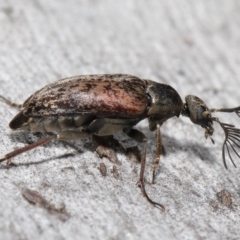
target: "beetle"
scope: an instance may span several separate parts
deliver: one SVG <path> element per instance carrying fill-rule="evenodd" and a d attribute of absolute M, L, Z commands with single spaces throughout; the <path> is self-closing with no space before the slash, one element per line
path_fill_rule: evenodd
<path fill-rule="evenodd" d="M 132 127 L 147 117 L 150 131 L 156 131 L 156 155 L 153 167 L 153 171 L 152 182 L 154 182 L 155 175 L 162 152 L 162 146 L 160 130 L 160 126 L 167 120 L 175 116 L 178 117 L 181 115 L 188 117 L 193 123 L 199 125 L 205 129 L 205 138 L 210 137 L 214 144 L 212 137 L 214 131 L 213 124 L 215 122 L 219 123 L 225 134 L 225 140 L 222 147 L 222 154 L 224 165 L 227 169 L 226 158 L 226 151 L 232 163 L 236 166 L 231 155 L 233 151 L 240 158 L 236 148 L 240 148 L 240 129 L 234 127 L 234 125 L 223 123 L 216 117 L 212 117 L 212 113 L 217 112 L 236 112 L 240 118 L 240 106 L 235 108 L 231 108 L 209 109 L 203 100 L 194 95 L 187 95 L 184 103 L 175 89 L 166 84 L 159 83 L 146 79 L 141 79 L 132 75 L 122 74 L 104 74 L 100 75 L 83 75 L 62 79 L 47 85 L 32 95 L 21 105 L 16 104 L 1 96 L 1 99 L 11 106 L 19 107 L 20 111 L 12 120 L 9 125 L 12 130 L 25 130 L 34 133 L 38 132 L 51 134 L 50 136 L 24 147 L 16 150 L 5 155 L 0 161 L 6 161 L 10 164 L 10 159 L 22 153 L 55 139 L 60 140 L 76 140 L 85 138 L 89 136 L 96 136 L 101 137 L 113 135 L 119 131 L 122 131 L 137 142 L 143 143 L 139 181 L 140 186 L 143 194 L 150 203 L 164 210 L 164 206 L 152 200 L 146 192 L 144 182 L 144 175 L 146 159 L 146 150 L 147 146 L 145 134 Z"/>

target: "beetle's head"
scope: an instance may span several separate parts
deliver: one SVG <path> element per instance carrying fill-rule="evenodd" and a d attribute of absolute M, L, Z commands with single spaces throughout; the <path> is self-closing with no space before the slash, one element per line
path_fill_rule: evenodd
<path fill-rule="evenodd" d="M 191 95 L 187 95 L 185 98 L 186 102 L 183 107 L 183 109 L 181 113 L 182 115 L 190 118 L 193 123 L 199 125 L 204 128 L 205 128 L 205 137 L 212 136 L 214 131 L 213 124 L 213 119 L 211 113 L 206 105 L 201 99 L 196 96 Z"/>
<path fill-rule="evenodd" d="M 227 168 L 225 156 L 225 150 L 227 150 L 228 155 L 234 166 L 237 167 L 233 161 L 231 154 L 233 151 L 240 159 L 240 156 L 236 149 L 240 147 L 240 129 L 235 128 L 235 126 L 230 124 L 223 123 L 217 118 L 212 116 L 212 112 L 235 112 L 240 118 L 240 107 L 234 108 L 209 109 L 206 105 L 205 102 L 196 96 L 191 95 L 187 95 L 185 98 L 186 102 L 183 106 L 181 114 L 184 116 L 189 117 L 191 121 L 195 124 L 199 125 L 205 129 L 205 137 L 208 138 L 209 136 L 214 145 L 214 141 L 211 137 L 214 132 L 213 123 L 217 121 L 224 131 L 225 135 L 225 140 L 223 144 L 222 151 L 224 166 Z"/>

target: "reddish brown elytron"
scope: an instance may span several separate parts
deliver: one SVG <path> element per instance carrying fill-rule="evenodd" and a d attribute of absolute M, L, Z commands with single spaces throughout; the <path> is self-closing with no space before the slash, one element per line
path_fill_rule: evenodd
<path fill-rule="evenodd" d="M 60 80 L 46 86 L 32 95 L 21 105 L 16 104 L 11 102 L 4 97 L 0 96 L 8 105 L 20 107 L 20 111 L 8 125 L 14 130 L 20 129 L 32 132 L 48 132 L 50 136 L 30 145 L 6 154 L 0 161 L 6 161 L 9 163 L 11 158 L 38 146 L 42 145 L 54 139 L 63 140 L 74 140 L 81 139 L 91 136 L 104 139 L 107 136 L 113 135 L 119 131 L 122 131 L 138 142 L 143 143 L 139 181 L 143 194 L 151 204 L 164 210 L 164 206 L 152 200 L 145 191 L 144 174 L 146 159 L 146 138 L 143 133 L 133 128 L 137 123 L 146 118 L 148 119 L 150 131 L 156 131 L 157 140 L 156 141 L 157 148 L 156 155 L 153 167 L 153 175 L 152 182 L 154 182 L 155 174 L 159 161 L 162 150 L 160 127 L 167 119 L 181 114 L 190 118 L 192 122 L 205 128 L 205 137 L 211 137 L 214 131 L 213 126 L 213 122 L 218 122 L 223 129 L 225 134 L 225 140 L 223 146 L 223 160 L 226 168 L 226 153 L 235 166 L 231 153 L 233 153 L 240 157 L 236 149 L 240 147 L 240 130 L 229 124 L 222 123 L 216 118 L 210 115 L 214 112 L 235 112 L 240 116 L 240 107 L 235 108 L 209 109 L 201 99 L 195 96 L 189 95 L 185 97 L 186 103 L 183 103 L 178 93 L 170 86 L 145 79 L 141 79 L 130 75 L 122 74 L 105 74 L 103 75 L 85 75 L 68 78 Z"/>
<path fill-rule="evenodd" d="M 92 75 L 88 76 L 82 76 L 60 80 L 45 87 L 31 96 L 23 105 L 25 115 L 40 116 L 47 116 L 53 114 L 84 114 L 100 114 L 111 117 L 120 117 L 121 115 L 125 116 L 127 111 L 128 118 L 138 117 L 139 115 L 144 114 L 149 103 L 148 97 L 145 93 L 145 90 L 147 83 L 135 77 L 127 75 Z"/>

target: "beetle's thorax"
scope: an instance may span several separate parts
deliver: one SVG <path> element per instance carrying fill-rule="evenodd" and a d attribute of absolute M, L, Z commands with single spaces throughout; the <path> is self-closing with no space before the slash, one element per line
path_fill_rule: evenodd
<path fill-rule="evenodd" d="M 161 124 L 168 119 L 175 116 L 179 116 L 181 112 L 183 107 L 183 103 L 178 93 L 171 86 L 164 84 L 154 82 L 150 80 L 147 80 L 148 84 L 146 91 L 147 95 L 148 94 L 151 99 L 151 103 L 148 110 L 149 128 L 151 131 L 156 129 L 156 124 Z"/>

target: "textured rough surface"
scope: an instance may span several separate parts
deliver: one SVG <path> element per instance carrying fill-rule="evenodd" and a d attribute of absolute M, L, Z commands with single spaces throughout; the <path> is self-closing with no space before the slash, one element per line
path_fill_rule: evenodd
<path fill-rule="evenodd" d="M 66 115 L 73 114 L 94 114 L 106 117 L 115 117 L 119 112 L 122 113 L 119 117 L 128 118 L 141 117 L 146 111 L 148 104 L 148 97 L 145 93 L 147 83 L 142 80 L 130 75 L 120 74 L 106 74 L 101 75 L 84 75 L 60 80 L 48 85 L 31 96 L 23 105 L 25 115 L 30 116 L 46 116 L 60 114 Z M 124 112 L 129 113 L 123 115 Z"/>
<path fill-rule="evenodd" d="M 191 123 L 187 118 L 173 118 L 162 125 L 162 138 L 167 154 L 162 157 L 154 185 L 147 184 L 147 190 L 152 199 L 163 204 L 167 208 L 164 213 L 150 205 L 141 195 L 140 189 L 135 185 L 138 179 L 140 164 L 133 161 L 121 150 L 117 154 L 119 161 L 113 171 L 113 164 L 104 158 L 100 159 L 96 154 L 90 139 L 74 142 L 53 142 L 13 159 L 14 165 L 9 167 L 1 163 L 0 170 L 0 230 L 2 239 L 80 239 L 166 239 L 238 239 L 240 234 L 239 226 L 240 216 L 240 185 L 239 181 L 240 167 L 235 169 L 229 162 L 227 171 L 223 166 L 221 152 L 222 143 L 224 138 L 222 130 L 216 125 L 214 135 L 215 145 L 204 139 L 204 129 Z M 86 74 L 115 73 L 124 73 L 169 84 L 177 90 L 182 98 L 188 94 L 193 94 L 204 100 L 209 108 L 218 107 L 234 107 L 240 104 L 239 90 L 240 80 L 240 51 L 239 46 L 240 4 L 238 0 L 206 1 L 202 0 L 190 1 L 185 0 L 121 1 L 100 0 L 82 1 L 73 0 L 65 1 L 1 0 L 0 5 L 0 94 L 17 102 L 21 103 L 33 93 L 47 84 L 64 77 Z M 35 141 L 41 136 L 21 132 L 12 132 L 7 125 L 17 111 L 0 102 L 0 155 Z M 63 206 L 68 215 L 68 219 L 63 221 L 43 207 L 31 204 L 21 195 L 24 188 L 35 191 L 58 210 Z M 144 121 L 137 126 L 148 136 L 146 182 L 151 180 L 151 163 L 154 158 L 155 144 L 154 134 L 148 131 L 148 123 Z M 234 114 L 213 114 L 223 121 L 240 126 L 240 119 Z M 117 136 L 126 148 L 136 144 L 124 136 Z M 99 170 L 100 161 L 106 165 L 107 174 L 104 178 Z M 236 165 L 240 166 L 240 159 L 235 159 Z"/>

